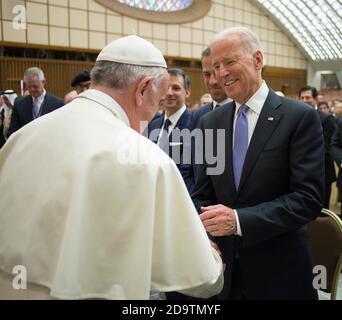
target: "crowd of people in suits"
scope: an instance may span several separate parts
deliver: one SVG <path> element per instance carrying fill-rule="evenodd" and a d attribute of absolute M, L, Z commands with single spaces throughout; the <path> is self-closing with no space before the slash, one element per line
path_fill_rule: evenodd
<path fill-rule="evenodd" d="M 74 89 L 65 96 L 64 101 L 62 99 L 51 94 L 45 90 L 45 86 L 46 82 L 43 70 L 37 67 L 32 67 L 24 71 L 24 85 L 25 83 L 24 93 L 22 96 L 18 96 L 14 90 L 5 90 L 0 95 L 0 115 L 1 119 L 0 124 L 0 149 L 4 145 L 7 139 L 15 132 L 38 117 L 49 113 L 72 101 L 78 95 L 90 87 L 90 76 L 89 72 L 85 70 L 76 75 L 71 81 L 71 85 Z"/>
<path fill-rule="evenodd" d="M 161 99 L 159 105 L 161 110 L 150 122 L 144 134 L 173 159 L 177 166 L 206 231 L 221 253 L 223 261 L 227 266 L 224 272 L 225 283 L 218 299 L 317 299 L 317 293 L 312 286 L 312 268 L 307 239 L 306 224 L 317 217 L 323 207 L 329 208 L 332 183 L 337 180 L 340 192 L 342 189 L 342 174 L 337 179 L 333 162 L 342 167 L 342 101 L 336 100 L 334 104 L 335 118 L 329 111 L 329 103 L 317 101 L 318 92 L 314 87 L 306 86 L 300 89 L 297 101 L 275 93 L 262 78 L 263 54 L 258 41 L 252 32 L 244 28 L 234 28 L 217 34 L 210 47 L 203 51 L 201 58 L 204 83 L 212 100 L 193 112 L 188 110 L 187 102 L 192 92 L 189 78 L 184 70 L 173 68 L 167 69 L 169 80 L 166 93 Z M 3 143 L 12 134 L 35 119 L 62 107 L 66 102 L 44 91 L 45 77 L 41 69 L 33 67 L 25 71 L 24 78 L 29 96 L 17 98 L 14 92 L 5 91 L 3 95 L 6 106 L 1 112 Z M 212 149 L 217 159 L 221 157 L 225 161 L 223 171 L 217 175 L 210 173 L 216 163 L 211 163 L 205 155 L 208 148 Z M 77 95 L 90 87 L 90 78 L 84 73 L 77 76 L 72 83 Z M 197 136 L 193 134 L 188 141 L 179 133 L 185 130 L 203 132 L 213 131 L 213 136 L 202 135 L 201 148 L 195 143 Z M 168 293 L 167 299 L 188 298 L 177 293 Z M 220 129 L 224 132 L 224 145 L 218 136 Z M 198 163 L 193 161 L 200 153 L 203 161 Z"/>

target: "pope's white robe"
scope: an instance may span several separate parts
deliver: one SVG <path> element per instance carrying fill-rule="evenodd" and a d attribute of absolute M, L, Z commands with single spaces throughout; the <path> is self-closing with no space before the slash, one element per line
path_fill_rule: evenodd
<path fill-rule="evenodd" d="M 88 90 L 69 104 L 30 123 L 12 135 L 0 153 L 0 298 L 51 298 L 74 299 L 98 298 L 113 299 L 148 299 L 150 292 L 180 291 L 186 294 L 201 297 L 207 297 L 219 293 L 223 284 L 221 259 L 211 247 L 205 231 L 197 214 L 181 177 L 173 161 L 153 143 L 130 128 L 129 122 L 125 112 L 111 97 L 99 91 Z M 27 269 L 28 291 L 14 291 L 11 284 L 12 272 L 15 265 L 23 265 Z"/>

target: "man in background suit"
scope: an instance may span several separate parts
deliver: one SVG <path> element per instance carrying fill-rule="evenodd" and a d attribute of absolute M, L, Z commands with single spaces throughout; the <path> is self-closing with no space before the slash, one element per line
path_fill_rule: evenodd
<path fill-rule="evenodd" d="M 202 68 L 202 72 L 204 83 L 211 96 L 213 101 L 205 105 L 193 113 L 191 123 L 191 129 L 193 130 L 197 128 L 200 120 L 203 116 L 219 107 L 228 103 L 232 101 L 227 95 L 221 85 L 216 78 L 213 68 L 212 63 L 210 47 L 207 47 L 202 53 L 201 58 Z M 197 177 L 198 166 L 196 165 L 196 161 L 199 157 L 198 153 L 201 152 L 197 145 L 198 137 L 196 138 L 197 133 L 199 132 L 193 131 L 194 138 L 191 144 L 193 161 L 192 162 L 192 166 L 194 181 L 196 181 Z"/>
<path fill-rule="evenodd" d="M 190 194 L 192 191 L 194 182 L 191 167 L 191 162 L 190 139 L 183 139 L 184 137 L 179 133 L 184 129 L 189 129 L 192 115 L 186 108 L 186 100 L 191 94 L 189 77 L 183 70 L 174 68 L 175 69 L 168 69 L 168 71 L 170 78 L 168 90 L 162 102 L 165 112 L 163 116 L 155 117 L 148 126 L 149 139 L 158 144 L 175 162 L 181 174 Z"/>
<path fill-rule="evenodd" d="M 299 93 L 299 97 L 301 101 L 307 104 L 313 108 L 318 112 L 321 122 L 323 130 L 324 141 L 325 151 L 325 188 L 323 202 L 323 207 L 329 209 L 330 204 L 331 188 L 332 183 L 336 180 L 336 174 L 332 158 L 330 154 L 330 147 L 332 138 L 336 130 L 336 122 L 334 118 L 331 114 L 325 113 L 318 110 L 317 103 L 318 92 L 316 88 L 311 86 L 306 85 L 300 89 Z"/>
<path fill-rule="evenodd" d="M 211 46 L 211 56 L 216 76 L 228 96 L 234 101 L 211 112 L 201 119 L 200 128 L 204 130 L 214 130 L 214 140 L 205 139 L 205 149 L 210 144 L 219 157 L 224 157 L 225 163 L 224 173 L 215 172 L 215 164 L 205 163 L 201 166 L 192 196 L 206 230 L 218 245 L 227 266 L 225 272 L 225 286 L 219 298 L 225 299 L 317 299 L 317 293 L 312 284 L 312 266 L 308 245 L 306 224 L 318 216 L 321 209 L 321 196 L 323 192 L 324 150 L 322 130 L 318 114 L 311 108 L 299 102 L 278 96 L 270 89 L 262 79 L 263 57 L 260 44 L 255 35 L 248 28 L 232 28 L 223 31 L 216 36 Z M 223 130 L 226 140 L 222 143 L 216 137 Z"/>
<path fill-rule="evenodd" d="M 334 106 L 334 112 L 336 116 L 336 123 L 337 127 L 334 135 L 332 139 L 331 147 L 330 151 L 331 157 L 336 163 L 339 169 L 338 171 L 337 186 L 339 193 L 339 197 L 341 202 L 342 196 L 342 100 L 336 100 Z M 342 215 L 342 205 L 341 207 L 341 217 Z"/>
<path fill-rule="evenodd" d="M 219 106 L 221 106 L 231 101 L 227 96 L 220 84 L 215 77 L 215 76 L 210 55 L 210 46 L 202 52 L 201 58 L 202 68 L 202 72 L 204 83 L 211 96 L 213 101 L 205 105 L 193 113 L 192 124 L 192 128 L 197 128 L 200 118 L 209 112 L 213 110 Z"/>
<path fill-rule="evenodd" d="M 46 92 L 44 88 L 45 84 L 45 77 L 43 71 L 37 67 L 33 67 L 26 70 L 24 74 L 24 80 L 30 95 L 22 98 L 14 103 L 10 126 L 8 133 L 8 137 L 16 131 L 31 121 L 64 105 L 64 101 Z"/>

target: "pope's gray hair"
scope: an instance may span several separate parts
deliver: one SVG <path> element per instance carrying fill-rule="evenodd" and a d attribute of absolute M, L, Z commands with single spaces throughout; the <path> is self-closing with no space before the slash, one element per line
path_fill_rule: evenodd
<path fill-rule="evenodd" d="M 43 81 L 45 80 L 45 76 L 43 71 L 40 68 L 36 67 L 33 67 L 26 69 L 24 73 L 24 80 L 30 78 L 34 77 L 38 77 L 39 81 Z"/>
<path fill-rule="evenodd" d="M 153 77 L 152 84 L 152 88 L 154 93 L 156 93 L 161 82 L 167 74 L 166 69 L 161 67 L 149 67 L 127 64 L 118 63 L 110 61 L 97 61 L 93 69 L 91 70 L 90 75 L 92 83 L 96 85 L 103 85 L 109 88 L 118 90 L 122 90 L 139 81 L 145 77 Z"/>
<path fill-rule="evenodd" d="M 256 34 L 249 29 L 245 27 L 233 27 L 224 30 L 220 32 L 215 36 L 213 41 L 211 45 L 216 42 L 234 35 L 239 36 L 240 40 L 248 52 L 249 53 L 253 54 L 259 50 L 262 51 L 262 48 L 260 43 Z"/>

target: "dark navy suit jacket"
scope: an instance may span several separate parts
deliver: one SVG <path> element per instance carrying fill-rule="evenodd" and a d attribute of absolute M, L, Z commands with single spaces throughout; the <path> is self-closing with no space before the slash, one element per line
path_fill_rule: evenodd
<path fill-rule="evenodd" d="M 8 136 L 9 136 L 22 127 L 33 120 L 33 115 L 32 111 L 33 107 L 33 101 L 31 96 L 27 96 L 22 98 L 15 101 L 11 118 L 10 127 L 8 131 Z M 47 92 L 41 106 L 41 110 L 40 114 L 43 115 L 55 110 L 60 107 L 64 105 L 64 101 L 61 99 L 52 95 Z"/>
<path fill-rule="evenodd" d="M 194 111 L 192 114 L 191 127 L 193 129 L 197 128 L 199 124 L 199 122 L 202 116 L 213 110 L 213 102 L 211 102 L 207 104 Z"/>
<path fill-rule="evenodd" d="M 294 100 L 277 96 L 271 89 L 259 117 L 248 148 L 242 172 L 239 188 L 235 189 L 232 161 L 233 125 L 236 103 L 232 102 L 213 111 L 201 119 L 200 124 L 201 129 L 223 129 L 225 133 L 225 145 L 218 145 L 216 138 L 213 142 L 214 152 L 223 152 L 225 161 L 224 173 L 209 175 L 207 169 L 217 165 L 204 163 L 200 169 L 198 179 L 196 180 L 192 197 L 198 212 L 201 206 L 221 204 L 237 210 L 242 236 L 223 236 L 214 238 L 218 245 L 227 264 L 225 271 L 225 285 L 221 297 L 225 299 L 230 298 L 232 272 L 238 263 L 241 275 L 240 287 L 246 299 L 316 299 L 318 294 L 312 285 L 312 269 L 306 224 L 316 218 L 320 213 L 322 206 L 322 197 L 324 189 L 324 145 L 322 128 L 318 114 L 313 108 Z"/>
<path fill-rule="evenodd" d="M 193 188 L 194 182 L 193 171 L 191 167 L 191 147 L 190 140 L 183 137 L 177 134 L 176 131 L 186 129 L 190 130 L 192 115 L 188 110 L 185 110 L 179 119 L 169 136 L 169 155 L 175 162 L 181 174 L 190 194 Z M 158 116 L 153 119 L 148 126 L 148 135 L 149 139 L 155 143 L 157 143 L 163 124 L 164 120 L 164 115 Z M 189 163 L 188 158 L 190 161 Z"/>

